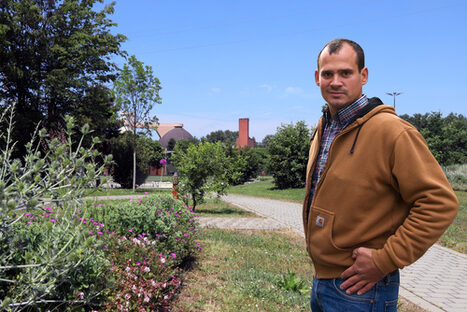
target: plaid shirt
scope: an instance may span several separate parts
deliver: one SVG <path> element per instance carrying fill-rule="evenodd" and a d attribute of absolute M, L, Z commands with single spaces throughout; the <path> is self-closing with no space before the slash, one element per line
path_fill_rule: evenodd
<path fill-rule="evenodd" d="M 317 162 L 312 177 L 310 203 L 313 198 L 316 186 L 320 180 L 324 168 L 327 160 L 331 144 L 335 138 L 344 128 L 348 126 L 352 118 L 364 107 L 368 104 L 368 100 L 365 94 L 363 96 L 350 105 L 340 110 L 329 120 L 323 120 L 326 124 L 322 135 L 322 139 L 320 145 L 320 149 L 317 158 Z"/>

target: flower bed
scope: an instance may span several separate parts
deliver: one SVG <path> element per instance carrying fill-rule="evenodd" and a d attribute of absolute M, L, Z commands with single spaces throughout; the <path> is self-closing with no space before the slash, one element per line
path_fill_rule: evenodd
<path fill-rule="evenodd" d="M 13 283 L 0 280 L 0 303 L 3 309 L 12 311 L 29 306 L 41 310 L 73 310 L 83 308 L 88 311 L 150 311 L 167 309 L 175 297 L 181 284 L 182 264 L 196 255 L 202 249 L 197 241 L 198 223 L 193 212 L 181 202 L 166 196 L 155 195 L 117 205 L 100 204 L 83 208 L 55 207 L 48 206 L 41 210 L 24 213 L 21 219 L 9 229 L 10 242 L 14 242 L 15 252 L 11 253 L 8 260 L 9 268 L 2 267 L 1 279 L 13 281 Z M 0 239 L 0 248 L 9 248 L 3 244 Z"/>

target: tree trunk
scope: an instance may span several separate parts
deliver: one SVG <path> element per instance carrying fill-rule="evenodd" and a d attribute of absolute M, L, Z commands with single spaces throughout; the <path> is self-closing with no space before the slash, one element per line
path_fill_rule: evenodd
<path fill-rule="evenodd" d="M 134 144 L 133 147 L 133 180 L 132 189 L 134 193 L 136 189 L 136 144 Z"/>
<path fill-rule="evenodd" d="M 195 212 L 196 202 L 196 198 L 195 194 L 192 194 L 192 200 L 193 202 L 192 211 Z"/>
<path fill-rule="evenodd" d="M 137 121 L 136 114 L 136 104 L 133 105 L 134 110 L 132 119 L 133 118 L 132 122 L 133 126 L 133 187 L 132 189 L 134 193 L 136 189 L 136 132 L 137 124 L 136 119 Z M 132 99 L 133 103 L 134 103 L 134 99 Z"/>

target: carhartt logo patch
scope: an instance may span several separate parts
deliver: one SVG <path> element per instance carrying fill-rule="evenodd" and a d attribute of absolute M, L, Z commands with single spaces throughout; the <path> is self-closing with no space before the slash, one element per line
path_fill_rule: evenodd
<path fill-rule="evenodd" d="M 324 226 L 324 223 L 325 219 L 323 217 L 319 216 L 317 216 L 316 220 L 316 224 L 317 226 L 322 227 Z"/>

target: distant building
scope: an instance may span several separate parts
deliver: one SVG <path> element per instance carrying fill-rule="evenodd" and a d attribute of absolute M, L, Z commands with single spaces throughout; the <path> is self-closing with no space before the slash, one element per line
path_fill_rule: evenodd
<path fill-rule="evenodd" d="M 183 128 L 183 124 L 179 123 L 167 124 L 169 123 L 162 123 L 157 125 L 158 126 L 156 130 L 160 138 L 160 142 L 163 148 L 167 148 L 171 139 L 172 139 L 176 142 L 181 139 L 189 139 L 193 138 L 191 134 Z"/>
<path fill-rule="evenodd" d="M 237 148 L 242 148 L 246 146 L 253 148 L 255 144 L 255 139 L 249 137 L 249 118 L 240 118 L 239 121 L 239 133 L 237 141 Z"/>
<path fill-rule="evenodd" d="M 156 123 L 152 124 L 149 124 L 149 128 L 155 130 L 158 135 L 160 139 L 161 146 L 166 150 L 166 156 L 168 163 L 160 168 L 153 166 L 149 166 L 149 175 L 172 175 L 175 171 L 175 167 L 170 161 L 170 155 L 171 151 L 167 151 L 167 148 L 171 140 L 175 143 L 181 139 L 189 139 L 193 138 L 191 134 L 183 128 L 183 123 Z M 124 119 L 124 126 L 120 130 L 121 133 L 132 130 L 129 122 Z M 144 128 L 144 124 L 137 123 L 137 128 Z M 131 114 L 128 114 L 130 118 L 131 118 Z"/>

